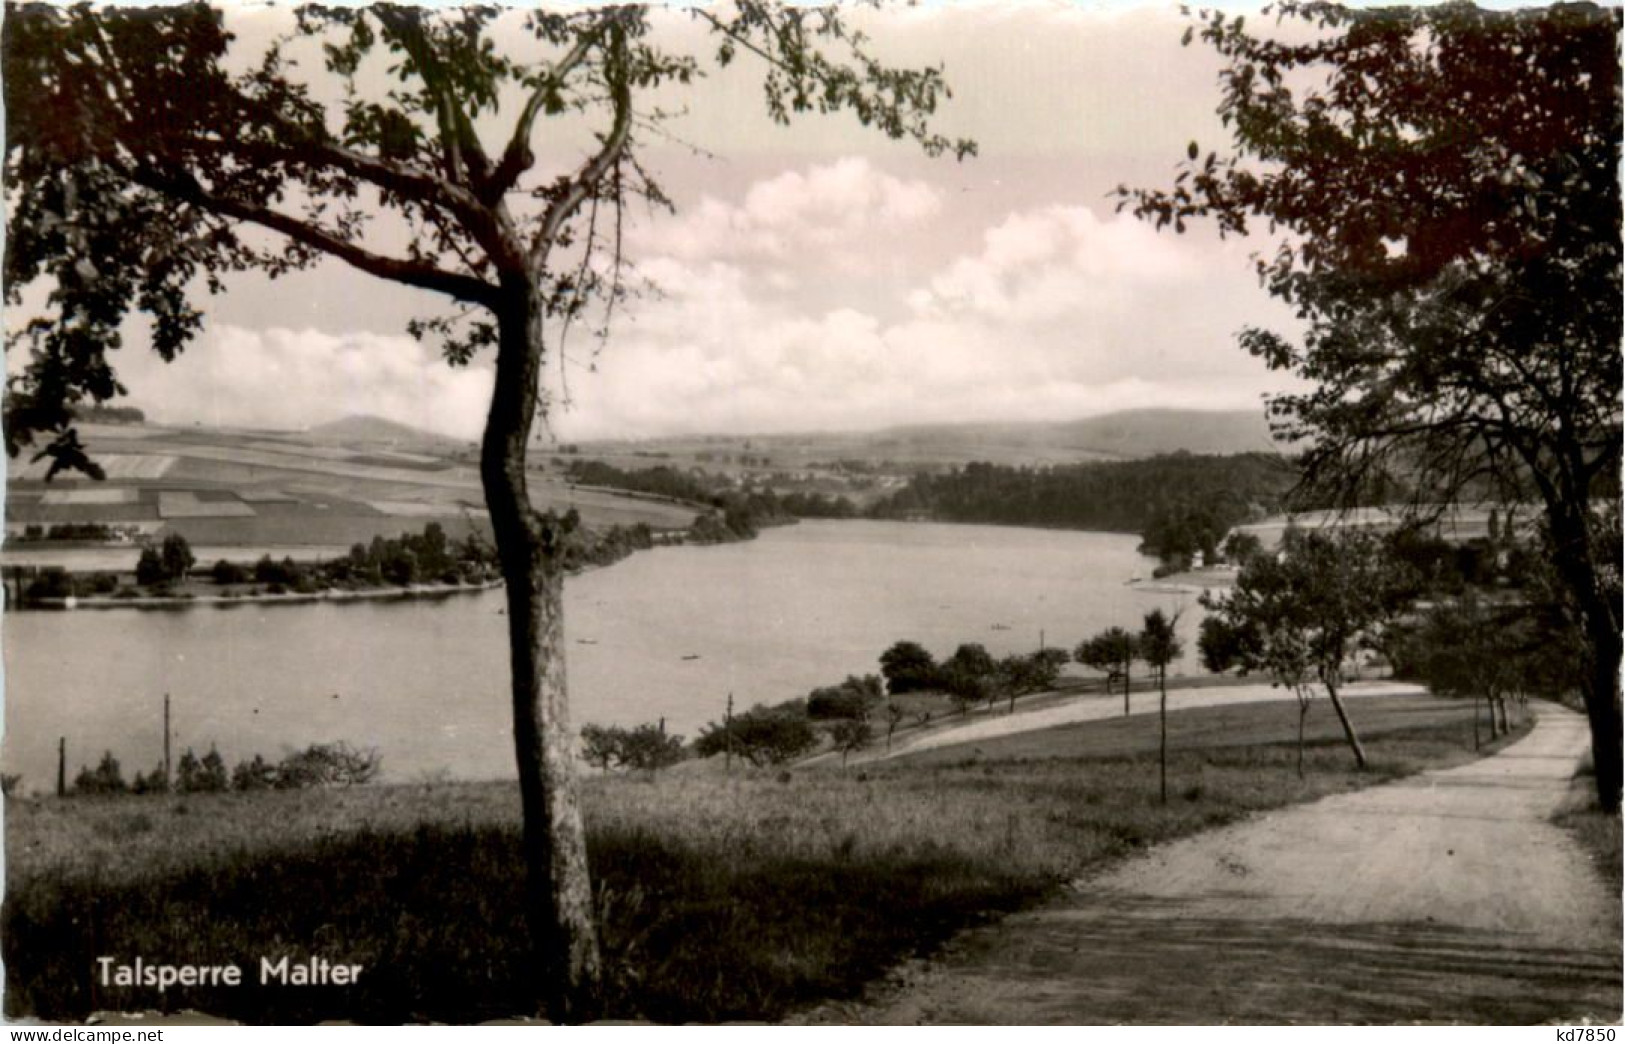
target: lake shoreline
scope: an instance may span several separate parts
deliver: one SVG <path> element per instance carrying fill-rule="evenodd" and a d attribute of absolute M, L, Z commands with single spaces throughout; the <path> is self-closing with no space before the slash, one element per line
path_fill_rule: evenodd
<path fill-rule="evenodd" d="M 676 546 L 573 576 L 565 584 L 567 656 L 575 720 L 629 727 L 666 718 L 669 733 L 691 736 L 724 715 L 730 691 L 737 711 L 796 698 L 846 677 L 876 673 L 878 656 L 895 640 L 916 640 L 941 658 L 966 641 L 983 644 L 994 657 L 1028 653 L 1046 633 L 1048 646 L 1068 646 L 1108 626 L 1135 623 L 1152 607 L 1174 608 L 1170 599 L 1123 586 L 1153 564 L 1133 551 L 1133 537 L 996 527 L 821 520 L 769 530 L 750 543 Z M 91 612 L 18 612 L 6 630 L 8 687 L 7 769 L 38 786 L 56 777 L 59 739 L 66 736 L 72 769 L 109 750 L 127 767 L 147 769 L 162 750 L 161 695 L 172 694 L 179 740 L 202 751 L 215 743 L 227 760 L 339 739 L 379 748 L 389 777 L 491 778 L 494 750 L 512 743 L 506 591 L 457 588 L 229 599 L 197 598 L 155 605 L 125 598 Z M 303 607 L 230 612 L 230 604 Z M 202 576 L 191 593 L 218 595 Z"/>
<path fill-rule="evenodd" d="M 224 595 L 201 594 L 116 596 L 102 595 L 62 598 L 36 598 L 7 605 L 7 611 L 71 612 L 80 610 L 151 609 L 168 610 L 200 606 L 221 607 L 243 604 L 274 604 L 291 605 L 330 602 L 334 603 L 414 599 L 437 599 L 461 593 L 477 593 L 505 586 L 505 579 L 499 576 L 491 579 L 455 584 L 437 583 L 351 589 L 327 588 L 315 591 L 297 592 L 290 591 Z M 713 535 L 705 539 L 656 539 L 646 547 L 631 546 L 623 553 L 601 561 L 590 561 L 566 570 L 566 576 L 575 576 L 612 566 L 632 557 L 640 551 L 673 546 L 711 546 L 755 540 L 759 532 L 724 540 Z M 761 523 L 764 528 L 795 524 L 799 518 Z"/>
<path fill-rule="evenodd" d="M 81 610 L 105 611 L 123 608 L 142 609 L 171 609 L 206 606 L 221 607 L 240 605 L 281 604 L 291 605 L 312 603 L 443 598 L 461 593 L 477 593 L 501 587 L 504 582 L 500 578 L 476 583 L 460 584 L 409 585 L 405 587 L 352 590 L 331 589 L 309 592 L 262 593 L 253 595 L 140 596 L 123 598 L 104 596 L 68 599 L 40 599 L 18 607 L 15 611 L 34 610 L 52 612 L 69 612 Z"/>

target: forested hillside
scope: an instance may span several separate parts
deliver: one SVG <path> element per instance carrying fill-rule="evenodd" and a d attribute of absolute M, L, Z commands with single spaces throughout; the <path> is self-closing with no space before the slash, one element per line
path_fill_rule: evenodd
<path fill-rule="evenodd" d="M 1227 456 L 1203 456 L 1180 453 L 1141 460 L 1032 468 L 973 463 L 945 473 L 917 475 L 907 486 L 876 504 L 873 515 L 896 518 L 922 517 L 946 521 L 1134 532 L 1146 535 L 1147 552 L 1168 557 L 1211 548 L 1231 526 L 1281 509 L 1283 497 L 1296 479 L 1291 464 L 1276 454 L 1252 453 Z"/>

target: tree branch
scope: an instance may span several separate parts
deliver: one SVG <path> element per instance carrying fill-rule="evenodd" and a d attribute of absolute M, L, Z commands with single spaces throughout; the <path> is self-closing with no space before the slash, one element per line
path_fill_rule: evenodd
<path fill-rule="evenodd" d="M 565 191 L 550 203 L 530 247 L 530 260 L 533 267 L 541 267 L 563 227 L 589 196 L 596 192 L 598 184 L 619 158 L 628 142 L 632 125 L 632 101 L 624 52 L 626 44 L 625 29 L 617 24 L 609 26 L 611 52 L 605 55 L 605 74 L 614 110 L 613 122 L 598 151 L 569 181 Z"/>
<path fill-rule="evenodd" d="M 498 300 L 498 289 L 475 277 L 439 269 L 431 265 L 411 262 L 374 253 L 316 226 L 267 207 L 212 194 L 192 177 L 168 178 L 149 170 L 137 169 L 128 173 L 132 181 L 154 192 L 180 199 L 206 210 L 230 218 L 251 222 L 280 233 L 309 248 L 337 258 L 368 274 L 405 285 L 433 291 L 494 309 Z"/>
<path fill-rule="evenodd" d="M 574 46 L 541 80 L 528 98 L 516 122 L 508 143 L 497 166 L 480 193 L 481 198 L 489 202 L 500 197 L 513 187 L 519 176 L 534 163 L 534 155 L 528 147 L 535 122 L 549 93 L 562 83 L 572 70 L 583 61 L 605 26 L 601 24 L 579 38 Z"/>
<path fill-rule="evenodd" d="M 423 83 L 433 100 L 446 179 L 455 185 L 476 188 L 483 180 L 489 164 L 462 107 L 450 91 L 444 69 L 426 33 L 418 10 L 381 5 L 374 8 L 374 15 L 399 41 L 417 67 Z"/>

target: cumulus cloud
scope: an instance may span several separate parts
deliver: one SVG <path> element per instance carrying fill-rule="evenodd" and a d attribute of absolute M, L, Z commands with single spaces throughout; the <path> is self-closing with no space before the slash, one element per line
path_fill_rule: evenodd
<path fill-rule="evenodd" d="M 732 203 L 708 198 L 664 226 L 644 228 L 633 246 L 641 275 L 661 290 L 618 313 L 608 345 L 597 355 L 583 331 L 567 347 L 571 408 L 555 412 L 551 427 L 566 440 L 716 431 L 790 431 L 962 420 L 1066 419 L 1141 405 L 1250 408 L 1273 378 L 1234 345 L 1233 333 L 1250 322 L 1290 323 L 1255 285 L 1242 247 L 1189 236 L 1160 235 L 1140 221 L 1078 205 L 1040 203 L 997 215 L 980 228 L 948 213 L 935 187 L 891 175 L 866 159 L 850 159 L 771 175 L 746 187 Z M 166 367 L 148 353 L 130 353 L 120 369 L 136 401 L 161 420 L 300 428 L 348 413 L 365 413 L 465 436 L 478 434 L 489 394 L 488 359 L 458 371 L 406 336 L 219 323 L 181 361 Z M 941 224 L 961 221 L 960 235 L 943 238 Z M 560 359 L 554 356 L 547 371 L 557 393 Z"/>
<path fill-rule="evenodd" d="M 942 206 L 940 192 L 927 182 L 899 178 L 876 168 L 866 157 L 852 156 L 799 171 L 788 171 L 751 185 L 736 203 L 706 195 L 673 220 L 651 223 L 637 234 L 637 247 L 654 255 L 685 261 L 727 260 L 757 264 L 793 261 L 811 249 L 844 267 L 866 263 L 873 236 L 901 231 L 936 217 Z"/>
<path fill-rule="evenodd" d="M 477 432 L 489 395 L 489 372 L 479 368 L 453 370 L 412 338 L 360 332 L 333 334 L 313 329 L 251 330 L 231 325 L 215 325 L 177 361 L 166 365 L 152 353 L 132 352 L 120 361 L 120 372 L 131 393 L 131 399 L 159 420 L 224 426 L 302 428 L 349 414 L 369 414 L 431 430 L 472 437 Z"/>
<path fill-rule="evenodd" d="M 1251 408 L 1272 379 L 1232 343 L 1235 330 L 1262 318 L 1280 321 L 1252 282 L 1244 253 L 1233 246 L 1159 234 L 1130 217 L 1100 217 L 1086 207 L 1051 205 L 1011 213 L 986 230 L 975 249 L 940 263 L 918 283 L 894 288 L 904 306 L 889 316 L 846 305 L 810 312 L 793 301 L 762 293 L 743 260 L 689 264 L 675 257 L 656 258 L 645 268 L 667 293 L 638 309 L 618 332 L 592 380 L 576 387 L 581 410 L 560 423 L 583 437 L 640 436 L 678 431 L 849 428 L 957 420 L 1070 419 L 1115 409 L 1159 405 L 1211 408 Z M 800 282 L 815 283 L 840 274 L 841 258 L 816 252 L 780 267 Z M 913 246 L 907 237 L 860 236 L 878 265 Z M 787 203 L 768 210 L 781 215 L 799 212 Z"/>

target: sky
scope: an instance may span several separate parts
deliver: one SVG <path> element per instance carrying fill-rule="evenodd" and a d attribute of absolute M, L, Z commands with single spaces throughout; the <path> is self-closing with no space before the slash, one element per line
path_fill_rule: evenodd
<path fill-rule="evenodd" d="M 1251 323 L 1292 331 L 1291 316 L 1259 287 L 1248 257 L 1268 241 L 1222 241 L 1203 227 L 1179 236 L 1116 212 L 1115 186 L 1167 187 L 1189 141 L 1222 147 L 1215 58 L 1198 45 L 1179 45 L 1185 22 L 1173 7 L 1003 3 L 886 10 L 861 16 L 878 54 L 895 63 L 943 65 L 954 96 L 934 116 L 936 130 L 977 141 L 980 154 L 960 162 L 887 140 L 848 117 L 815 117 L 778 128 L 764 115 L 757 69 L 744 59 L 669 104 L 688 108 L 668 129 L 674 140 L 650 139 L 645 155 L 676 205 L 676 214 L 636 212 L 625 239 L 644 294 L 616 313 L 603 343 L 579 326 L 549 367 L 551 436 L 565 440 L 856 429 L 957 421 L 1065 420 L 1142 406 L 1260 409 L 1262 396 L 1292 386 L 1236 346 L 1235 333 Z M 478 435 L 490 392 L 488 359 L 458 370 L 406 334 L 407 320 L 444 311 L 435 295 L 384 284 L 333 261 L 280 280 L 234 276 L 225 295 L 207 301 L 207 329 L 179 361 L 164 365 L 133 326 L 117 364 L 134 403 L 158 421 L 295 429 L 360 412 L 464 437 Z M 281 13 L 240 8 L 232 23 L 248 48 L 266 36 Z M 672 41 L 682 47 L 700 42 L 692 18 L 671 15 Z M 547 139 L 570 152 L 568 132 Z M 563 162 L 543 147 L 541 164 Z"/>

